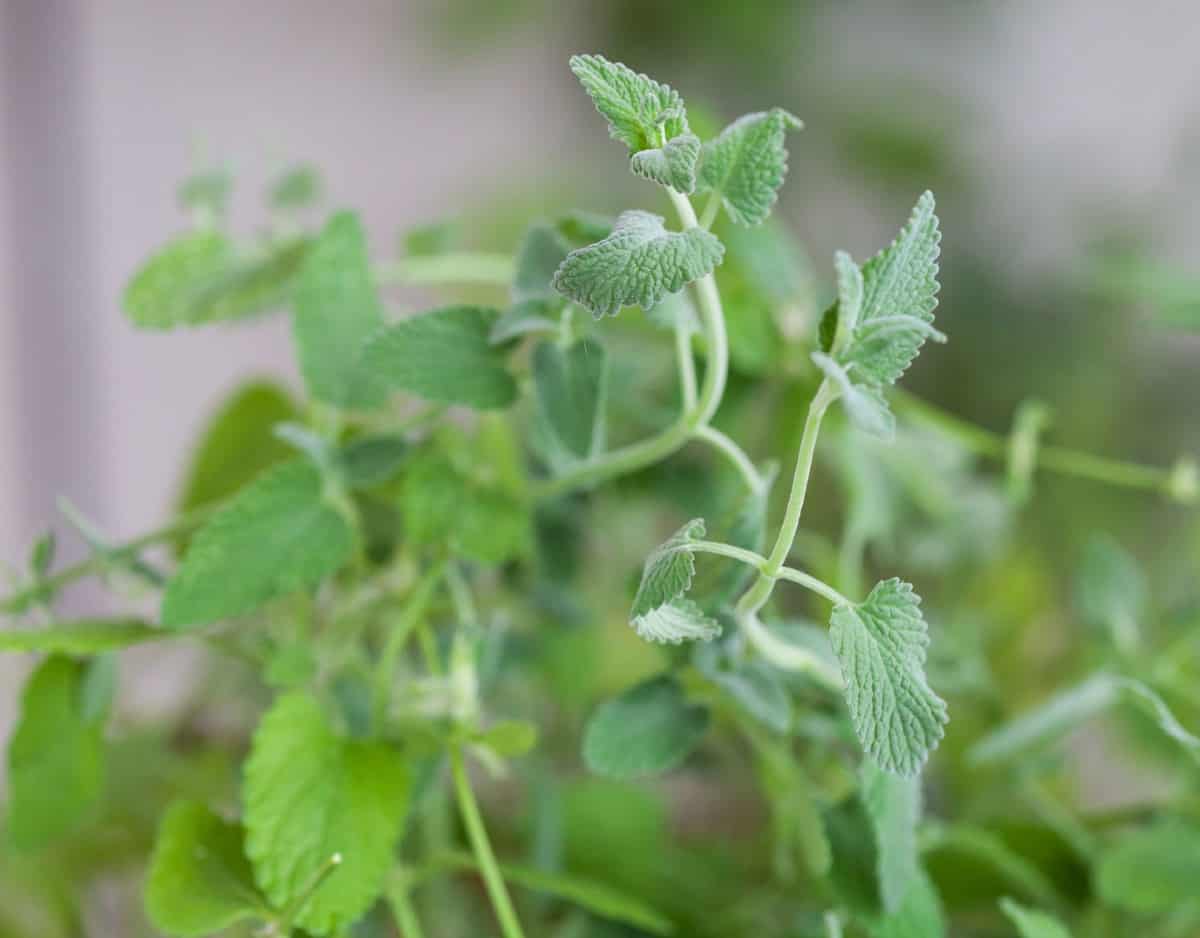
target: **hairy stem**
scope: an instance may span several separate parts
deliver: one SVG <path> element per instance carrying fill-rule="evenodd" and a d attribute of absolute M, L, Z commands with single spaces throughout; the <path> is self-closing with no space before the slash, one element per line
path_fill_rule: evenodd
<path fill-rule="evenodd" d="M 747 455 L 736 442 L 723 433 L 708 425 L 698 427 L 694 433 L 695 439 L 708 443 L 725 455 L 738 471 L 752 494 L 759 494 L 762 490 L 764 482 L 757 469 Z"/>
<path fill-rule="evenodd" d="M 456 747 L 451 752 L 451 765 L 455 789 L 464 826 L 500 926 L 504 938 L 523 938 L 523 934 L 486 831 L 466 770 L 461 751 Z"/>

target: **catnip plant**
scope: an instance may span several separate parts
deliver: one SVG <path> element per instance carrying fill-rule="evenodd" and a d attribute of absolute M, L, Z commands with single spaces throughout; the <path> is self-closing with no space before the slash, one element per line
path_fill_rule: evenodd
<path fill-rule="evenodd" d="M 81 563 L 55 571 L 52 536 L 33 546 L 27 575 L 0 607 L 23 622 L 0 632 L 0 648 L 41 656 L 24 690 L 20 723 L 10 745 L 7 836 L 18 851 L 43 852 L 97 838 L 105 865 L 142 867 L 145 918 L 164 935 L 533 935 L 867 935 L 885 938 L 947 935 L 947 899 L 927 860 L 948 844 L 998 868 L 1006 881 L 994 917 L 1027 938 L 1065 936 L 1060 889 L 994 833 L 923 819 L 922 768 L 945 735 L 950 712 L 929 674 L 930 635 L 915 586 L 892 575 L 864 589 L 865 551 L 887 539 L 880 491 L 905 489 L 914 463 L 955 501 L 978 507 L 970 479 L 893 415 L 1006 464 L 1010 507 L 1028 500 L 1038 468 L 1196 501 L 1194 463 L 1159 471 L 1043 445 L 1045 409 L 1023 408 L 1009 438 L 972 427 L 893 387 L 928 342 L 946 341 L 935 324 L 941 233 L 932 193 L 922 193 L 892 242 L 861 263 L 844 251 L 832 258 L 834 296 L 791 362 L 806 391 L 790 473 L 752 459 L 721 418 L 737 350 L 722 292 L 757 268 L 766 294 L 788 279 L 771 216 L 801 121 L 780 107 L 746 115 L 702 141 L 675 89 L 595 54 L 569 64 L 637 175 L 670 202 L 675 220 L 635 207 L 609 218 L 579 213 L 529 227 L 514 257 L 443 249 L 434 230 L 413 234 L 402 258 L 373 266 L 359 217 L 338 211 L 313 233 L 302 224 L 319 187 L 311 170 L 290 171 L 268 193 L 274 225 L 251 244 L 226 229 L 227 176 L 202 172 L 182 188 L 193 226 L 156 253 L 130 281 L 123 304 L 135 327 L 160 331 L 231 322 L 286 307 L 306 400 L 259 381 L 244 388 L 221 410 L 195 451 L 177 517 L 158 530 L 116 545 L 66 501 L 62 512 L 92 551 Z M 614 583 L 582 559 L 587 540 L 610 536 L 603 512 L 581 521 L 591 500 L 696 450 L 706 451 L 733 476 L 733 512 L 687 521 L 646 556 L 628 611 L 628 628 L 653 651 L 654 667 L 589 712 L 580 730 L 554 713 L 589 662 L 572 658 L 539 690 L 539 653 L 560 640 L 550 627 L 577 617 L 591 579 Z M 1125 700 L 1193 760 L 1200 747 L 1146 675 L 1168 682 L 1138 630 L 1146 605 L 1140 572 L 1118 545 L 1099 541 L 1080 585 L 1080 608 L 1120 648 L 1129 672 L 1100 673 L 971 742 L 971 764 L 997 766 Z M 767 810 L 765 855 L 743 881 L 675 851 L 629 849 L 655 828 L 629 782 L 672 773 L 733 746 Z M 138 644 L 199 640 L 223 663 L 170 736 L 111 741 L 117 653 Z M 610 318 L 642 317 L 670 338 L 672 413 L 632 421 L 649 429 L 611 446 L 611 416 L 624 394 Z M 834 562 L 807 563 L 801 523 L 823 429 L 831 420 L 849 504 Z M 631 839 L 568 858 L 562 832 L 587 799 L 563 808 L 563 736 L 586 772 L 617 788 L 588 832 L 598 844 L 629 815 Z M 435 289 L 507 286 L 504 307 L 459 302 L 395 319 L 387 315 L 383 291 L 394 285 Z M 147 614 L 63 621 L 54 608 L 69 583 L 96 575 Z M 1148 826 L 1097 874 L 1106 897 L 1130 892 L 1121 871 L 1173 836 L 1181 856 L 1200 840 Z M 210 705 L 241 696 L 252 706 L 253 730 L 192 754 Z M 141 800 L 154 806 L 150 858 L 100 835 Z M 1095 836 L 1038 787 L 1046 822 L 1092 862 Z M 781 617 L 779 593 L 799 587 L 825 615 L 827 629 Z M 51 895 L 48 907 L 79 916 L 76 899 Z M 704 889 L 732 911 L 706 918 Z M 119 808 L 109 805 L 105 786 L 123 775 Z M 489 916 L 475 910 L 473 883 L 487 896 Z M 1125 906 L 1159 909 L 1136 890 Z M 527 807 L 500 812 L 504 790 Z M 744 881 L 746 896 L 730 895 L 724 882 Z"/>

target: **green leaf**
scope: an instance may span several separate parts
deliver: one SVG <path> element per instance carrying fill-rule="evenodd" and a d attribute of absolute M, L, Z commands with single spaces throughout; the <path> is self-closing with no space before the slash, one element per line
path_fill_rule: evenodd
<path fill-rule="evenodd" d="M 1010 885 L 1020 890 L 1024 896 L 1039 903 L 1048 905 L 1061 903 L 1062 899 L 1055 885 L 1035 862 L 1025 855 L 1015 850 L 1002 838 L 988 829 L 964 823 L 946 824 L 926 824 L 922 839 L 923 852 L 927 856 L 934 853 L 943 855 L 941 866 L 953 868 L 966 859 L 990 868 Z"/>
<path fill-rule="evenodd" d="M 393 388 L 412 393 L 431 401 L 463 405 L 483 410 L 508 407 L 517 395 L 516 382 L 506 368 L 503 353 L 490 343 L 490 333 L 498 315 L 494 310 L 473 306 L 450 306 L 414 316 L 391 325 L 376 335 L 367 346 L 364 359 L 366 367 Z"/>
<path fill-rule="evenodd" d="M 944 342 L 944 336 L 931 326 L 939 288 L 937 277 L 941 236 L 932 193 L 927 191 L 920 197 L 907 224 L 893 243 L 866 263 L 862 269 L 863 291 L 860 315 L 840 360 L 857 379 L 880 385 L 893 384 L 907 369 L 928 337 Z"/>
<path fill-rule="evenodd" d="M 677 767 L 697 745 L 707 730 L 710 715 L 705 707 L 688 704 L 680 686 L 671 676 L 661 675 L 637 685 L 599 707 L 588 722 L 583 742 L 583 759 L 589 769 L 597 774 L 613 778 L 628 779 L 658 775 Z"/>
<path fill-rule="evenodd" d="M 639 930 L 657 935 L 669 935 L 675 930 L 672 922 L 639 899 L 600 882 L 566 873 L 545 871 L 529 867 L 510 864 L 500 864 L 500 870 L 504 879 L 511 884 L 572 903 L 602 918 L 630 925 Z M 438 860 L 457 869 L 478 871 L 478 863 L 471 854 L 453 852 Z"/>
<path fill-rule="evenodd" d="M 692 519 L 647 556 L 631 612 L 631 623 L 639 634 L 648 641 L 677 643 L 690 639 L 710 640 L 720 634 L 720 625 L 704 616 L 697 604 L 682 598 L 692 584 L 695 573 L 694 553 L 688 545 L 704 537 L 705 527 L 703 519 Z"/>
<path fill-rule="evenodd" d="M 298 418 L 298 409 L 285 389 L 269 381 L 254 381 L 241 386 L 223 404 L 206 425 L 194 450 L 178 502 L 181 511 L 188 511 L 229 497 L 270 467 L 290 457 L 292 450 L 273 434 L 274 425 Z"/>
<path fill-rule="evenodd" d="M 243 853 L 243 831 L 238 824 L 225 821 L 200 803 L 178 800 L 169 807 L 161 822 L 147 876 L 144 901 L 147 917 L 156 929 L 169 935 L 188 938 L 221 932 L 244 919 L 267 919 L 266 903 L 255 886 L 251 868 Z"/>
<path fill-rule="evenodd" d="M 552 285 L 552 279 L 559 266 L 571 250 L 571 245 L 555 226 L 545 223 L 534 224 L 527 230 L 518 249 L 515 262 L 515 276 L 512 289 L 512 299 L 515 305 L 534 300 L 552 300 L 561 302 Z"/>
<path fill-rule="evenodd" d="M 922 870 L 918 875 L 898 908 L 893 912 L 884 916 L 872 931 L 873 938 L 945 938 L 946 928 L 940 900 L 932 881 Z"/>
<path fill-rule="evenodd" d="M 945 704 L 928 685 L 924 672 L 928 633 L 919 606 L 920 600 L 910 585 L 895 578 L 877 583 L 863 604 L 835 606 L 831 618 L 830 638 L 846 683 L 846 698 L 856 733 L 865 751 L 885 770 L 902 775 L 915 775 L 943 735 L 948 716 Z"/>
<path fill-rule="evenodd" d="M 607 395 L 608 365 L 606 348 L 594 340 L 582 339 L 565 349 L 553 343 L 541 343 L 534 351 L 532 366 L 537 401 L 556 438 L 573 457 L 585 460 L 603 450 L 605 437 L 605 410 Z"/>
<path fill-rule="evenodd" d="M 88 817 L 102 794 L 105 775 L 103 725 L 87 705 L 87 688 L 91 667 L 89 663 L 51 655 L 31 675 L 22 694 L 21 712 L 8 751 L 9 809 L 8 830 L 14 845 L 23 850 L 36 850 L 69 833 Z"/>
<path fill-rule="evenodd" d="M 745 115 L 726 127 L 717 138 L 705 144 L 700 159 L 698 184 L 701 191 L 709 190 L 720 194 L 725 211 L 735 223 L 748 226 L 760 224 L 769 214 L 786 175 L 788 154 L 785 145 L 786 132 L 790 129 L 797 130 L 803 126 L 802 122 L 784 110 L 777 108 L 768 111 Z"/>
<path fill-rule="evenodd" d="M 531 751 L 536 745 L 538 737 L 538 730 L 536 725 L 524 720 L 503 720 L 493 724 L 486 729 L 472 735 L 472 742 L 486 747 L 499 756 L 506 758 L 520 757 Z"/>
<path fill-rule="evenodd" d="M 1089 626 L 1107 631 L 1121 650 L 1130 650 L 1137 644 L 1139 629 L 1148 604 L 1148 586 L 1144 575 L 1134 558 L 1110 537 L 1098 535 L 1091 538 L 1086 545 L 1075 583 L 1075 605 L 1082 620 Z"/>
<path fill-rule="evenodd" d="M 786 686 L 777 669 L 766 662 L 758 660 L 740 661 L 726 670 L 717 666 L 701 665 L 701 669 L 711 681 L 719 687 L 747 714 L 775 732 L 785 734 L 791 730 L 793 715 L 792 703 Z"/>
<path fill-rule="evenodd" d="M 1016 927 L 1021 938 L 1071 938 L 1069 930 L 1057 919 L 1043 912 L 1025 907 L 1009 898 L 1002 898 L 998 904 L 1004 913 Z"/>
<path fill-rule="evenodd" d="M 1095 885 L 1101 899 L 1111 906 L 1145 914 L 1166 913 L 1196 902 L 1196 885 L 1200 880 L 1200 829 L 1192 822 L 1181 819 L 1165 819 L 1126 835 L 1100 856 L 1095 875 Z"/>
<path fill-rule="evenodd" d="M 317 936 L 339 931 L 358 919 L 380 895 L 407 810 L 409 783 L 404 758 L 385 743 L 342 739 L 333 732 L 317 700 L 299 693 L 280 697 L 264 717 L 255 734 L 246 767 L 243 794 L 246 853 L 252 863 L 257 884 L 276 909 L 300 903 L 294 923 Z"/>
<path fill-rule="evenodd" d="M 372 279 L 365 234 L 356 214 L 341 211 L 330 219 L 309 252 L 297 283 L 293 313 L 293 333 L 302 374 L 311 395 L 318 400 L 340 408 L 371 408 L 381 404 L 385 396 L 381 385 L 361 366 L 364 344 L 383 324 L 383 309 Z"/>
<path fill-rule="evenodd" d="M 350 488 L 367 488 L 387 482 L 396 476 L 404 463 L 409 451 L 407 441 L 399 435 L 382 434 L 358 438 L 342 446 L 337 452 L 336 458 L 341 476 Z"/>
<path fill-rule="evenodd" d="M 244 318 L 285 304 L 310 245 L 306 238 L 291 239 L 242 253 L 228 238 L 218 232 L 202 229 L 178 237 L 152 256 L 130 281 L 123 294 L 122 307 L 135 326 L 145 329 L 167 329 Z"/>
<path fill-rule="evenodd" d="M 134 645 L 170 637 L 168 633 L 139 620 L 114 618 L 110 619 L 90 619 L 51 623 L 36 629 L 29 628 L 0 630 L 0 652 L 46 652 L 82 656 L 117 650 Z"/>
<path fill-rule="evenodd" d="M 689 132 L 683 99 L 673 89 L 631 69 L 622 64 L 611 62 L 598 55 L 575 55 L 570 60 L 570 67 L 593 101 L 597 110 L 608 120 L 611 137 L 624 143 L 634 152 L 659 146 L 661 134 L 668 140 Z"/>
<path fill-rule="evenodd" d="M 308 165 L 298 165 L 287 170 L 274 181 L 268 192 L 268 203 L 277 210 L 294 210 L 311 206 L 321 195 L 321 181 L 319 172 L 313 167 Z"/>
<path fill-rule="evenodd" d="M 899 776 L 882 771 L 870 761 L 863 763 L 860 773 L 861 797 L 874 826 L 877 851 L 877 869 L 880 895 L 885 911 L 897 912 L 921 875 L 916 833 L 921 811 L 921 789 L 919 776 Z"/>
<path fill-rule="evenodd" d="M 697 178 L 697 166 L 702 144 L 695 135 L 688 133 L 671 139 L 663 146 L 636 152 L 631 158 L 631 169 L 637 175 L 683 194 L 690 194 L 695 190 Z"/>
<path fill-rule="evenodd" d="M 847 252 L 839 251 L 835 253 L 835 265 L 838 295 L 837 306 L 838 329 L 847 336 L 852 335 L 861 319 L 864 295 L 864 281 L 862 272 Z"/>
<path fill-rule="evenodd" d="M 820 352 L 812 352 L 811 357 L 816 366 L 838 387 L 840 399 L 852 424 L 866 434 L 888 442 L 895 438 L 895 419 L 884 396 L 877 387 L 853 383 L 844 368 L 835 360 Z"/>
<path fill-rule="evenodd" d="M 501 345 L 528 334 L 539 333 L 558 333 L 560 324 L 556 318 L 562 305 L 562 298 L 555 295 L 554 300 L 538 299 L 529 299 L 518 302 L 504 310 L 494 322 L 489 333 L 489 342 L 494 345 Z"/>
<path fill-rule="evenodd" d="M 277 467 L 243 490 L 230 504 L 215 515 L 194 537 L 182 564 L 166 588 L 162 609 L 163 626 L 176 629 L 208 623 L 251 612 L 270 599 L 313 586 L 337 571 L 353 551 L 353 534 L 344 517 L 324 498 L 321 474 L 308 462 L 293 462 Z"/>
<path fill-rule="evenodd" d="M 610 235 L 595 243 L 571 252 L 554 275 L 554 286 L 559 292 L 589 309 L 597 317 L 616 314 L 624 306 L 636 305 L 646 309 L 655 307 L 666 295 L 680 291 L 683 286 L 712 272 L 722 259 L 725 250 L 715 235 L 695 226 L 682 232 L 668 232 L 661 216 L 638 210 L 629 210 L 620 215 Z"/>

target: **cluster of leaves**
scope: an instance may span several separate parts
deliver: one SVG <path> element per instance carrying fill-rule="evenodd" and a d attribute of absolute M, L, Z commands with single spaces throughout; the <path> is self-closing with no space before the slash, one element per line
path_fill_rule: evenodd
<path fill-rule="evenodd" d="M 1117 543 L 1099 538 L 1084 553 L 1073 608 L 1105 663 L 1075 686 L 1024 704 L 999 691 L 987 632 L 971 616 L 1012 602 L 1008 520 L 1031 496 L 1041 422 L 1020 419 L 1010 442 L 1008 488 L 985 476 L 952 441 L 899 425 L 887 396 L 935 330 L 940 233 L 932 194 L 923 194 L 895 241 L 863 264 L 837 254 L 835 299 L 789 356 L 776 318 L 806 291 L 807 270 L 769 217 L 787 172 L 787 134 L 802 125 L 780 108 L 743 116 L 706 142 L 690 128 L 685 101 L 673 88 L 598 56 L 575 56 L 570 65 L 640 178 L 662 187 L 682 225 L 634 208 L 609 219 L 575 214 L 530 226 L 510 262 L 408 238 L 406 256 L 373 266 L 361 221 L 343 210 L 307 231 L 320 187 L 307 168 L 285 174 L 267 196 L 277 223 L 251 245 L 225 230 L 226 176 L 203 173 L 183 186 L 195 226 L 154 255 L 129 283 L 124 308 L 140 329 L 194 327 L 287 309 L 305 398 L 265 381 L 243 387 L 220 409 L 198 445 L 182 489 L 179 519 L 152 535 L 114 546 L 72 511 L 93 552 L 83 564 L 55 572 L 53 539 L 34 546 L 27 580 L 0 608 L 32 620 L 0 631 L 0 650 L 38 654 L 9 751 L 7 845 L 0 853 L 0 934 L 71 934 L 81 913 L 77 896 L 97 871 L 140 871 L 146 918 L 161 933 L 380 934 L 424 935 L 534 934 L 849 935 L 938 938 L 960 918 L 974 933 L 1049 938 L 1147 925 L 1183 937 L 1200 922 L 1191 886 L 1200 870 L 1200 827 L 1194 795 L 1200 745 L 1176 714 L 1200 709 L 1191 693 L 1200 649 L 1147 627 L 1155 612 L 1146 577 Z M 1155 740 L 1181 785 L 1145 818 L 1080 817 L 1054 785 L 1066 734 L 1103 718 Z M 171 639 L 203 642 L 212 653 L 197 712 L 219 701 L 232 707 L 233 738 L 190 713 L 166 735 L 113 712 L 118 652 Z M 508 295 L 492 306 L 452 302 L 395 319 L 382 288 L 393 280 L 429 286 L 500 280 Z M 67 621 L 54 612 L 63 586 L 92 572 L 156 615 Z M 745 798 L 749 766 L 758 810 L 736 832 L 702 829 L 683 847 L 667 830 L 695 824 L 684 782 L 713 787 L 723 806 Z M 672 331 L 671 414 L 659 420 L 616 349 L 666 346 L 645 338 Z M 815 459 L 828 465 L 847 496 L 838 540 L 798 528 Z M 768 530 L 775 468 L 756 464 L 726 432 L 766 410 L 760 449 L 796 460 L 777 532 Z M 637 582 L 626 540 L 680 515 L 691 519 L 647 555 Z M 877 562 L 945 583 L 930 605 L 895 575 L 861 588 Z M 521 792 L 526 810 L 482 814 L 473 786 L 498 780 L 488 793 Z M 56 866 L 62 888 L 8 897 Z M 168 575 L 147 550 L 161 541 L 178 554 Z M 806 588 L 812 605 L 773 594 L 781 582 Z M 931 646 L 924 604 L 946 625 Z M 95 865 L 62 859 L 90 842 Z M 921 772 L 944 739 L 929 787 Z"/>

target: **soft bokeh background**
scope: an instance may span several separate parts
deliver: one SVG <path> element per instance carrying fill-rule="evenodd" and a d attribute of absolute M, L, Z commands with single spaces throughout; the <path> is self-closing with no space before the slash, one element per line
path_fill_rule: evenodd
<path fill-rule="evenodd" d="M 146 0 L 5 0 L 0 6 L 0 562 L 18 566 L 64 493 L 116 539 L 139 532 L 167 516 L 185 450 L 212 408 L 241 378 L 258 373 L 293 375 L 285 320 L 167 335 L 134 332 L 119 313 L 122 286 L 146 254 L 185 224 L 174 190 L 200 151 L 236 171 L 235 225 L 249 231 L 262 217 L 257 195 L 266 177 L 296 159 L 322 168 L 330 205 L 360 208 L 380 257 L 393 251 L 397 232 L 434 218 L 457 217 L 492 248 L 509 248 L 522 221 L 572 205 L 609 212 L 658 197 L 624 171 L 620 148 L 610 142 L 565 64 L 573 51 L 599 51 L 668 81 L 717 121 L 770 105 L 786 106 L 808 124 L 792 142 L 791 174 L 781 208 L 826 280 L 834 247 L 867 257 L 893 232 L 922 188 L 938 192 L 946 240 L 940 322 L 953 341 L 915 368 L 909 384 L 953 410 L 1003 432 L 1019 400 L 1036 395 L 1055 408 L 1054 440 L 1105 454 L 1161 464 L 1200 449 L 1200 335 L 1166 327 L 1158 304 L 1124 297 L 1096 272 L 1113 250 L 1192 274 L 1200 267 L 1200 6 L 1192 0 L 1143 0 L 1137 4 L 1086 0 L 906 0 L 886 3 L 689 0 L 574 3 L 546 0 L 416 2 L 276 0 L 163 3 Z M 1196 546 L 1187 511 L 1144 495 L 1048 479 L 1028 516 L 1037 560 L 1067 569 L 1090 530 L 1108 530 L 1153 568 L 1162 588 L 1195 581 Z M 19 664 L 0 662 L 0 727 L 6 726 L 17 694 Z"/>

